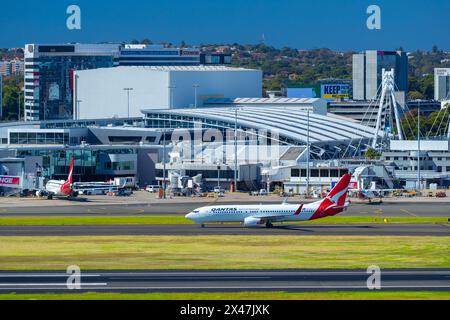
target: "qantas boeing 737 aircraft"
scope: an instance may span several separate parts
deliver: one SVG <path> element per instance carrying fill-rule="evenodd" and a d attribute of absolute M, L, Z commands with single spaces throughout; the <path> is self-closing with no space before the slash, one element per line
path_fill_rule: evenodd
<path fill-rule="evenodd" d="M 336 185 L 324 199 L 308 204 L 303 204 L 297 205 L 291 204 L 269 205 L 241 205 L 235 206 L 231 205 L 202 207 L 194 210 L 185 216 L 191 220 L 204 226 L 205 223 L 214 222 L 240 222 L 247 226 L 264 225 L 269 228 L 273 227 L 273 222 L 292 221 L 304 221 L 317 219 L 335 215 L 345 210 L 349 204 L 346 200 L 351 174 L 345 174 Z"/>

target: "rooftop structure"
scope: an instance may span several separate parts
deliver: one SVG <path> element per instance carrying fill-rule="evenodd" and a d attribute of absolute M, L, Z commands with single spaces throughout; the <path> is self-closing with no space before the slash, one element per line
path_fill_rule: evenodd
<path fill-rule="evenodd" d="M 76 80 L 74 91 L 75 95 L 73 109 L 74 119 L 96 119 L 118 117 L 135 117 L 142 116 L 141 109 L 164 109 L 193 108 L 200 107 L 207 98 L 233 98 L 245 96 L 256 97 L 262 97 L 262 72 L 258 70 L 220 66 L 133 66 L 127 67 L 121 66 L 116 68 L 106 68 L 91 70 L 75 71 Z"/>
<path fill-rule="evenodd" d="M 324 100 L 317 98 L 296 98 L 274 97 L 270 98 L 237 98 L 233 99 L 227 98 L 210 98 L 204 101 L 203 106 L 208 107 L 223 107 L 246 106 L 275 107 L 273 108 L 290 107 L 296 107 L 300 110 L 304 111 L 309 110 L 317 114 L 327 115 L 327 104 Z"/>
<path fill-rule="evenodd" d="M 308 138 L 308 132 L 310 142 L 313 147 L 311 151 L 319 158 L 329 158 L 336 157 L 352 143 L 363 149 L 375 133 L 374 129 L 351 121 L 341 117 L 327 116 L 310 112 L 308 120 L 308 112 L 303 111 L 296 107 L 265 107 L 255 106 L 253 107 L 225 108 L 204 108 L 200 110 L 188 109 L 166 110 L 144 110 L 147 127 L 155 128 L 186 129 L 193 131 L 199 128 L 204 129 L 216 129 L 220 131 L 225 139 L 230 139 L 228 130 L 234 130 L 235 124 L 239 131 L 251 132 L 256 131 L 258 137 L 269 136 L 269 140 L 286 145 L 306 145 Z M 309 133 L 306 127 L 309 119 Z"/>

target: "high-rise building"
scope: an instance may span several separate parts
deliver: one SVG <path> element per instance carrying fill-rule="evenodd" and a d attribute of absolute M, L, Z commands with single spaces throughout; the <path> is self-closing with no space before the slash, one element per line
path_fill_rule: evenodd
<path fill-rule="evenodd" d="M 231 54 L 223 53 L 202 53 L 200 56 L 200 64 L 205 65 L 230 65 L 232 61 L 232 56 Z"/>
<path fill-rule="evenodd" d="M 73 87 L 74 83 L 73 74 L 74 70 L 82 70 L 106 67 L 112 67 L 118 65 L 120 46 L 119 44 L 74 44 L 52 45 L 27 44 L 24 51 L 25 55 L 25 72 L 24 76 L 25 86 L 25 112 L 24 117 L 25 121 L 59 119 L 67 119 L 72 118 L 73 94 Z"/>
<path fill-rule="evenodd" d="M 8 77 L 12 75 L 18 75 L 23 74 L 24 70 L 24 61 L 19 59 L 13 59 L 15 60 L 7 61 L 0 61 L 0 74 L 6 77 Z"/>
<path fill-rule="evenodd" d="M 84 44 L 66 44 L 50 45 L 28 44 L 25 48 L 25 113 L 24 117 L 26 121 L 43 120 L 72 119 L 73 115 L 73 105 L 78 103 L 77 99 L 73 94 L 73 87 L 77 80 L 74 76 L 74 71 L 121 66 L 200 66 L 200 50 L 196 48 L 168 48 L 161 45 Z M 13 67 L 20 70 L 20 64 L 18 63 Z"/>
<path fill-rule="evenodd" d="M 9 77 L 11 75 L 12 71 L 11 66 L 11 62 L 9 61 L 0 61 L 0 75 L 7 77 Z"/>
<path fill-rule="evenodd" d="M 353 100 L 371 100 L 375 99 L 380 88 L 382 80 L 382 69 L 388 70 L 395 69 L 395 77 L 396 91 L 403 91 L 406 93 L 408 90 L 408 58 L 405 52 L 399 51 L 385 51 L 367 50 L 365 52 L 353 55 Z"/>
<path fill-rule="evenodd" d="M 195 66 L 200 64 L 200 50 L 195 48 L 168 48 L 161 45 L 137 45 L 127 44 L 122 47 L 120 51 L 119 65 L 124 66 Z"/>
<path fill-rule="evenodd" d="M 450 68 L 435 68 L 434 71 L 434 99 L 438 101 L 446 100 L 450 100 Z"/>
<path fill-rule="evenodd" d="M 23 75 L 24 71 L 24 61 L 19 59 L 15 59 L 11 61 L 11 73 L 17 75 Z"/>

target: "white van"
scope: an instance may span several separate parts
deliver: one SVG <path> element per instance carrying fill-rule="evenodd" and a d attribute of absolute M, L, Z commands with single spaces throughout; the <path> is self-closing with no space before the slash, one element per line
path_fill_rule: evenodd
<path fill-rule="evenodd" d="M 146 185 L 145 191 L 152 193 L 155 193 L 159 191 L 160 187 L 159 185 L 148 185 L 147 187 Z"/>

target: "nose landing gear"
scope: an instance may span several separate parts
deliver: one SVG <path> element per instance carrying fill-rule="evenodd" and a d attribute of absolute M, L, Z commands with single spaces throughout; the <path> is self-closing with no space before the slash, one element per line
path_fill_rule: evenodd
<path fill-rule="evenodd" d="M 267 229 L 268 228 L 273 228 L 273 224 L 269 221 L 267 221 L 265 225 Z"/>

